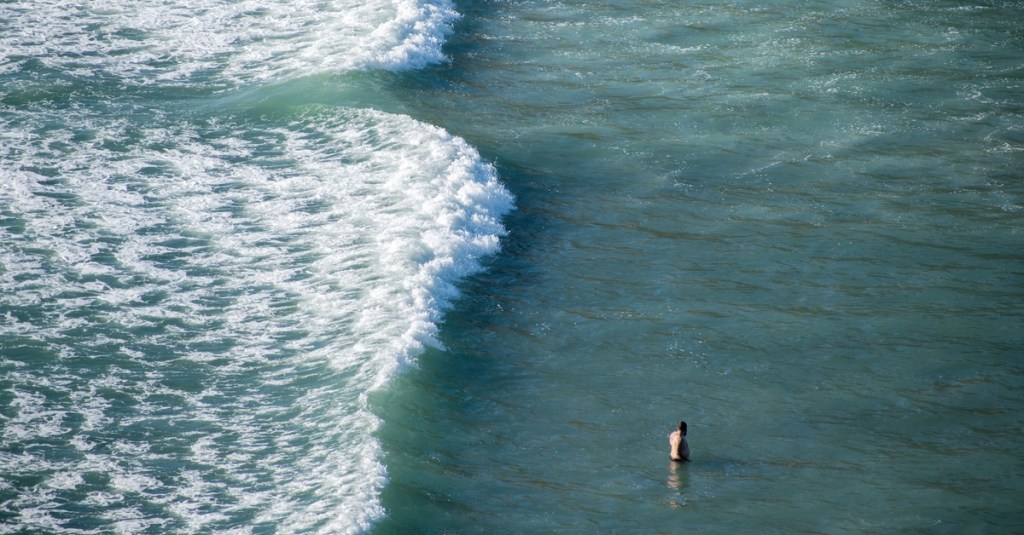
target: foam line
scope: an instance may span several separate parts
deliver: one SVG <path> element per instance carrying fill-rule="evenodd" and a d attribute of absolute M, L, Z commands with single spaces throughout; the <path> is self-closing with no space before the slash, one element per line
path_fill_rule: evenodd
<path fill-rule="evenodd" d="M 0 74 L 17 72 L 38 62 L 47 68 L 81 79 L 116 78 L 121 85 L 182 85 L 221 88 L 256 82 L 278 81 L 291 77 L 365 69 L 402 70 L 419 68 L 443 60 L 442 46 L 458 14 L 449 0 L 304 0 L 248 1 L 208 0 L 201 7 L 190 3 L 142 2 L 135 0 L 112 0 L 101 3 L 72 3 L 56 0 L 6 2 L 0 14 Z"/>

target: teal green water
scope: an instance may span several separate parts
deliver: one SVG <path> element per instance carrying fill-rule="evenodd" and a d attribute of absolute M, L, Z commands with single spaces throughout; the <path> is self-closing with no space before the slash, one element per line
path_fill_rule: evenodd
<path fill-rule="evenodd" d="M 441 46 L 457 13 L 447 3 L 311 1 L 149 3 L 132 0 L 73 4 L 45 1 L 0 3 L 0 533 L 356 533 L 385 515 L 378 496 L 388 480 L 377 432 L 381 422 L 366 400 L 436 341 L 437 326 L 458 294 L 454 283 L 480 269 L 479 259 L 498 250 L 512 199 L 489 164 L 461 138 L 393 110 L 378 88 L 407 70 L 442 59 Z"/>
<path fill-rule="evenodd" d="M 387 515 L 375 533 L 425 532 L 814 533 L 1013 533 L 1024 524 L 1024 462 L 1020 453 L 1024 376 L 1024 239 L 1022 232 L 1024 81 L 1020 3 L 894 2 L 735 3 L 591 2 L 461 2 L 462 19 L 449 43 L 450 63 L 411 76 L 399 86 L 411 113 L 466 138 L 493 162 L 518 200 L 502 253 L 475 279 L 441 331 L 447 352 L 431 351 L 374 402 L 385 422 L 381 433 L 390 480 L 382 496 Z M 667 436 L 679 419 L 688 419 L 693 462 L 679 468 L 668 463 Z"/>
<path fill-rule="evenodd" d="M 0 533 L 1018 533 L 1024 525 L 1024 350 L 1024 6 L 1021 2 L 877 1 L 766 2 L 323 0 L 80 3 L 0 2 Z M 668 434 L 687 419 L 693 462 L 680 466 L 668 461 Z"/>

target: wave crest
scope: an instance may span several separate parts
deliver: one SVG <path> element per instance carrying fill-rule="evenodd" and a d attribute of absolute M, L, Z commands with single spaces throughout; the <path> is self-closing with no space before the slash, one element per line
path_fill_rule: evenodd
<path fill-rule="evenodd" d="M 248 1 L 210 0 L 199 6 L 189 3 L 141 2 L 137 0 L 111 0 L 100 5 L 92 3 L 68 4 L 59 0 L 9 1 L 0 12 L 0 74 L 43 68 L 81 79 L 114 77 L 119 83 L 133 85 L 169 84 L 221 88 L 256 82 L 276 81 L 290 77 L 364 69 L 402 70 L 419 68 L 445 59 L 441 49 L 455 19 L 459 16 L 449 0 L 385 0 L 369 1 L 343 0 L 304 0 Z"/>

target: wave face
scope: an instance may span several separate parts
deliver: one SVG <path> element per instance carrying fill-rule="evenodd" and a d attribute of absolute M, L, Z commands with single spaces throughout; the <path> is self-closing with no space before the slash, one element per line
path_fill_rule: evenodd
<path fill-rule="evenodd" d="M 456 14 L 448 3 L 210 2 L 206 4 L 113 2 L 103 4 L 5 3 L 0 14 L 0 260 L 0 512 L 15 530 L 79 533 L 136 532 L 360 532 L 384 514 L 378 496 L 387 479 L 367 397 L 430 345 L 461 278 L 480 269 L 479 259 L 498 250 L 502 218 L 513 201 L 491 167 L 464 140 L 406 116 L 333 104 L 223 110 L 219 95 L 235 86 L 292 81 L 294 92 L 306 87 L 296 77 L 361 69 L 407 69 L 442 60 L 441 45 Z M 194 89 L 182 105 L 180 87 Z"/>

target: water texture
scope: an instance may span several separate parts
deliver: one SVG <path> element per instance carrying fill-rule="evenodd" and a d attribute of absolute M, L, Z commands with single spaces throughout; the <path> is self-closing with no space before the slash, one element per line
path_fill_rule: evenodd
<path fill-rule="evenodd" d="M 0 3 L 0 533 L 606 533 L 1016 533 L 1024 523 L 1024 458 L 1020 455 L 1024 377 L 1024 4 L 1017 2 L 503 2 L 176 2 L 146 5 L 128 1 Z M 669 463 L 667 437 L 681 418 L 689 421 L 693 463 Z"/>
<path fill-rule="evenodd" d="M 296 97 L 331 75 L 341 87 L 362 71 L 411 69 L 441 59 L 440 45 L 455 13 L 445 4 L 387 3 L 353 12 L 347 4 L 233 4 L 144 6 L 130 2 L 115 5 L 5 4 L 0 11 L 5 45 L 0 113 L 0 184 L 1 258 L 0 513 L 3 532 L 141 533 L 194 532 L 358 532 L 385 514 L 378 497 L 387 477 L 375 432 L 380 420 L 368 407 L 367 393 L 382 387 L 428 345 L 438 346 L 436 327 L 458 292 L 453 284 L 479 268 L 478 258 L 496 251 L 511 198 L 489 165 L 465 141 L 409 116 Z M 323 64 L 319 55 L 340 58 Z"/>
<path fill-rule="evenodd" d="M 390 513 L 376 532 L 555 532 L 1010 533 L 1020 530 L 1022 366 L 1022 123 L 1021 5 L 1017 3 L 880 2 L 758 3 L 627 3 L 519 2 L 461 5 L 464 17 L 450 40 L 452 63 L 418 74 L 402 88 L 427 110 L 422 116 L 465 137 L 491 159 L 518 199 L 502 254 L 471 285 L 441 332 L 447 353 L 426 352 L 419 372 L 400 378 L 381 403 L 391 483 L 382 494 Z M 683 417 L 689 421 L 694 462 L 682 467 L 669 464 L 667 435 Z"/>

